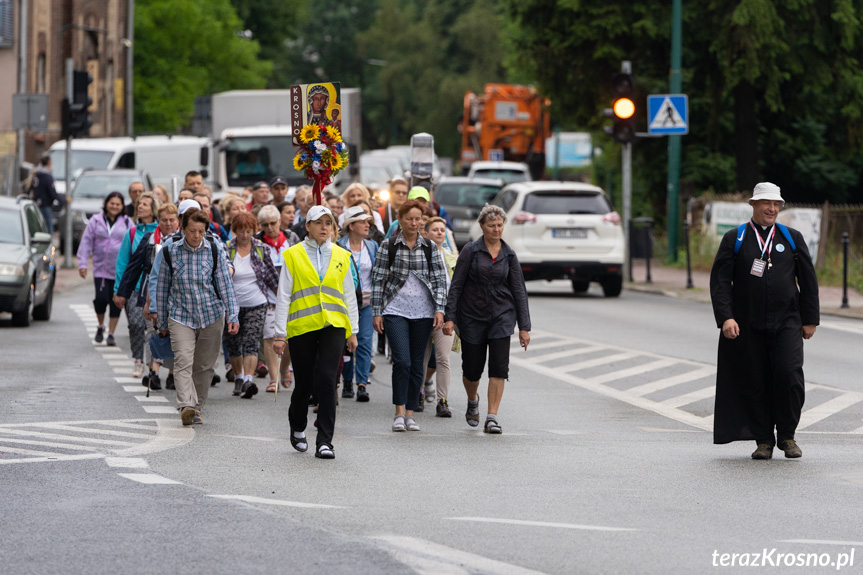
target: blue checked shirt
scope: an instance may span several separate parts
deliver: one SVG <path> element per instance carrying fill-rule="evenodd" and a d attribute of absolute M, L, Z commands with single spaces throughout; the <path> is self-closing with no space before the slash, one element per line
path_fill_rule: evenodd
<path fill-rule="evenodd" d="M 171 249 L 172 273 L 167 264 L 160 266 L 156 291 L 156 304 L 158 320 L 158 329 L 167 330 L 169 318 L 193 329 L 205 328 L 226 315 L 229 323 L 238 321 L 238 308 L 226 258 L 222 252 L 216 259 L 217 265 L 214 290 L 212 272 L 213 260 L 210 243 L 205 238 L 197 248 L 193 249 L 183 240 L 162 249 Z M 221 252 L 220 244 L 216 242 L 217 249 Z"/>

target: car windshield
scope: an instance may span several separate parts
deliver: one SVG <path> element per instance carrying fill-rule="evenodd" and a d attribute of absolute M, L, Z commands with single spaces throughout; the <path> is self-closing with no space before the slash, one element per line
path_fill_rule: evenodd
<path fill-rule="evenodd" d="M 84 198 L 93 198 L 104 199 L 111 191 L 117 191 L 123 194 L 125 202 L 129 203 L 128 188 L 134 182 L 141 181 L 141 177 L 136 174 L 127 174 L 123 173 L 111 174 L 89 174 L 85 173 L 78 178 L 75 183 L 73 195 L 73 199 Z"/>
<path fill-rule="evenodd" d="M 16 209 L 0 209 L 0 243 L 4 243 L 20 245 L 24 245 L 24 234 L 20 212 Z"/>
<path fill-rule="evenodd" d="M 77 150 L 73 149 L 71 153 L 72 177 L 74 179 L 86 169 L 106 169 L 115 152 L 101 151 Z M 56 180 L 64 180 L 66 176 L 66 157 L 65 150 L 54 150 L 50 152 L 51 162 L 51 170 L 53 175 Z"/>
<path fill-rule="evenodd" d="M 527 174 L 521 171 L 498 169 L 482 169 L 474 172 L 471 176 L 478 177 L 496 179 L 500 179 L 507 183 L 530 181 Z"/>
<path fill-rule="evenodd" d="M 229 138 L 225 150 L 225 157 L 229 187 L 243 187 L 250 186 L 259 181 L 269 181 L 278 174 L 285 177 L 290 185 L 300 185 L 308 182 L 304 173 L 293 170 L 293 160 L 295 153 L 290 135 L 283 136 L 253 137 L 237 137 Z"/>
<path fill-rule="evenodd" d="M 552 192 L 535 192 L 527 195 L 524 200 L 523 211 L 538 214 L 561 214 L 565 215 L 586 214 L 605 214 L 612 211 L 610 204 L 605 196 L 598 193 L 566 191 L 554 191 Z"/>
<path fill-rule="evenodd" d="M 436 187 L 434 194 L 435 200 L 441 204 L 459 206 L 480 207 L 493 200 L 500 190 L 498 186 L 490 185 L 468 184 L 449 184 L 443 183 Z"/>

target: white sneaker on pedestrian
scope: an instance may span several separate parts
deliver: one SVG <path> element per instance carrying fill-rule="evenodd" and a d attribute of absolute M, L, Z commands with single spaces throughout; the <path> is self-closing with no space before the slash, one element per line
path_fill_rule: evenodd
<path fill-rule="evenodd" d="M 144 370 L 144 363 L 140 360 L 136 359 L 134 365 L 132 373 L 132 378 L 138 378 L 142 377 Z"/>

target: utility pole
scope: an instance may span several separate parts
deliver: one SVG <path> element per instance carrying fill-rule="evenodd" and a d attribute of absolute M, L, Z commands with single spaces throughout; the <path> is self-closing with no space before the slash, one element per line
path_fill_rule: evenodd
<path fill-rule="evenodd" d="M 135 0 L 127 0 L 127 17 L 126 60 L 125 102 L 126 110 L 126 132 L 128 136 L 134 136 L 134 118 L 133 114 L 134 106 L 133 83 L 133 61 L 134 39 L 134 20 Z"/>
<path fill-rule="evenodd" d="M 65 169 L 66 195 L 64 240 L 65 248 L 63 269 L 70 269 L 74 267 L 72 255 L 73 249 L 73 231 L 72 212 L 71 208 L 72 202 L 72 156 L 71 152 L 72 148 L 72 138 L 71 134 L 67 134 L 65 156 Z M 66 95 L 68 102 L 72 102 L 74 98 L 74 61 L 71 57 L 66 60 Z"/>
<path fill-rule="evenodd" d="M 681 136 L 671 134 L 668 138 L 668 169 L 667 192 L 667 234 L 668 240 L 667 259 L 672 262 L 677 260 L 678 225 L 679 181 L 681 146 Z M 678 95 L 681 91 L 681 63 L 682 41 L 682 0 L 673 0 L 672 21 L 672 38 L 670 72 L 670 84 L 669 93 Z"/>
<path fill-rule="evenodd" d="M 623 227 L 626 240 L 625 261 L 628 261 L 628 257 L 630 246 L 630 230 L 632 191 L 632 145 L 631 141 L 621 144 L 622 168 L 622 195 Z M 625 74 L 632 74 L 631 61 L 622 61 L 621 66 L 621 72 Z M 629 281 L 633 280 L 630 276 Z"/>
<path fill-rule="evenodd" d="M 21 94 L 27 93 L 27 60 L 28 51 L 27 47 L 28 39 L 27 33 L 28 29 L 28 0 L 20 0 L 19 37 L 18 80 L 18 93 Z M 26 151 L 25 142 L 26 133 L 24 129 L 19 129 L 17 135 L 17 158 L 16 167 L 14 178 L 15 195 L 17 195 L 20 178 L 20 168 L 25 160 L 25 155 Z"/>

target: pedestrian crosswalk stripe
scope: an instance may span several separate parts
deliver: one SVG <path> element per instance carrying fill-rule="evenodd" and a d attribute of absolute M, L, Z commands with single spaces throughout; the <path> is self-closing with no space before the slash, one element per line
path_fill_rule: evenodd
<path fill-rule="evenodd" d="M 540 330 L 532 330 L 531 335 L 532 341 L 527 353 L 511 354 L 511 364 L 572 385 L 642 408 L 702 430 L 712 431 L 713 413 L 703 414 L 707 410 L 712 412 L 713 406 L 705 406 L 704 401 L 715 397 L 715 365 L 571 337 Z M 863 393 L 845 390 L 831 386 L 806 382 L 806 390 L 823 392 L 828 396 L 818 405 L 804 405 L 798 430 L 807 433 L 826 433 L 863 435 L 863 427 L 830 431 L 810 431 L 806 428 L 863 403 Z M 583 375 L 584 371 L 592 368 L 606 368 L 606 372 L 595 375 Z M 566 365 L 548 365 L 551 361 L 572 358 Z M 547 353 L 533 354 L 538 350 L 555 350 Z M 633 361 L 641 361 L 640 365 L 633 365 Z M 645 378 L 657 378 L 646 382 Z"/>
<path fill-rule="evenodd" d="M 161 406 L 145 405 L 143 407 L 144 411 L 150 414 L 171 414 L 176 415 L 177 411 L 176 407 L 170 406 Z"/>
<path fill-rule="evenodd" d="M 145 469 L 149 467 L 147 461 L 141 458 L 125 457 L 105 457 L 105 463 L 110 467 L 130 468 Z"/>
<path fill-rule="evenodd" d="M 138 395 L 134 396 L 136 400 L 140 402 L 151 403 L 167 403 L 170 401 L 166 397 L 158 396 L 151 396 L 149 397 Z"/>
<path fill-rule="evenodd" d="M 109 456 L 128 456 L 159 452 L 183 445 L 194 437 L 194 430 L 181 427 L 179 420 L 134 419 L 130 420 L 104 420 L 41 422 L 0 425 L 0 465 L 57 461 L 69 461 L 98 458 Z"/>
<path fill-rule="evenodd" d="M 166 485 L 174 484 L 181 485 L 181 482 L 150 473 L 118 473 L 119 476 L 144 484 L 148 484 L 153 485 L 157 484 Z"/>
<path fill-rule="evenodd" d="M 661 359 L 645 364 L 640 365 L 626 369 L 615 371 L 588 379 L 594 383 L 605 383 L 622 379 L 633 376 L 639 375 L 674 365 L 676 361 L 672 359 Z"/>
<path fill-rule="evenodd" d="M 716 368 L 712 366 L 707 366 L 696 369 L 674 376 L 637 386 L 629 389 L 628 392 L 634 395 L 641 396 L 659 391 L 681 384 L 707 377 L 715 374 Z"/>
<path fill-rule="evenodd" d="M 140 378 L 125 377 L 116 377 L 114 378 L 116 383 L 125 384 L 138 383 L 138 384 L 142 383 Z"/>
<path fill-rule="evenodd" d="M 147 387 L 140 384 L 137 385 L 124 385 L 123 387 L 124 391 L 132 393 L 147 392 Z"/>

